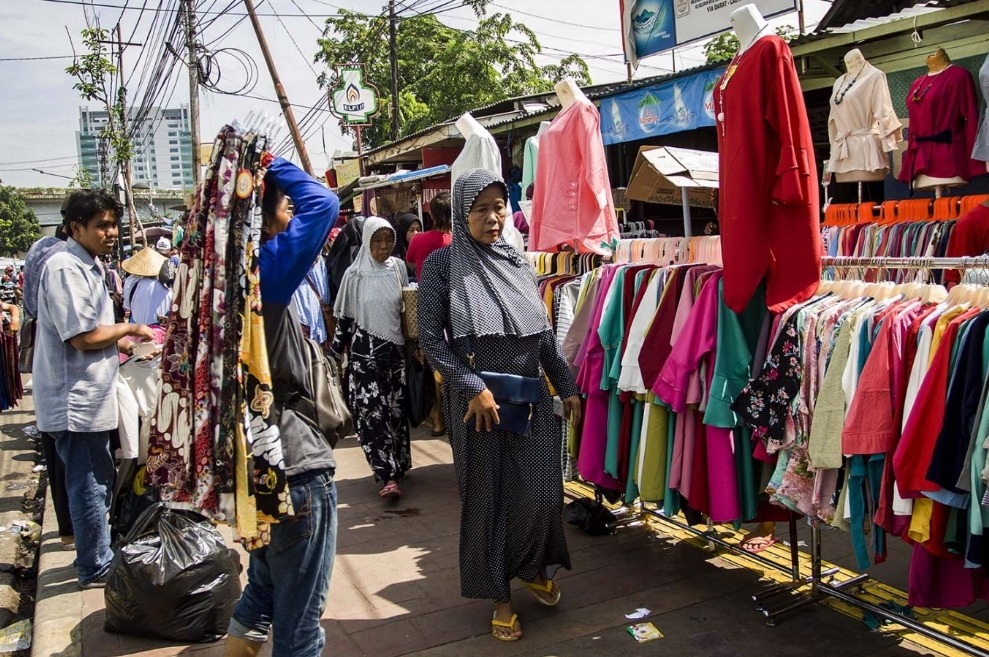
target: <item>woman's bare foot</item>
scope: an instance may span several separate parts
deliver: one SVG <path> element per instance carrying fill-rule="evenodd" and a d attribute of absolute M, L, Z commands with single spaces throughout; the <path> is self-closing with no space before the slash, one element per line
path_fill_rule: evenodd
<path fill-rule="evenodd" d="M 522 630 L 521 625 L 515 613 L 511 602 L 505 603 L 498 603 L 496 602 L 494 606 L 494 613 L 492 623 L 492 635 L 497 639 L 505 641 L 514 641 L 522 638 Z"/>

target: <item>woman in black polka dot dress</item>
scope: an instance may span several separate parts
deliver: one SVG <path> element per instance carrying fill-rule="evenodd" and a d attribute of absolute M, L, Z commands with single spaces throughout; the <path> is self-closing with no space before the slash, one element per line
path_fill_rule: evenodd
<path fill-rule="evenodd" d="M 511 601 L 511 580 L 518 577 L 542 605 L 557 605 L 561 592 L 552 579 L 559 567 L 571 568 L 561 515 L 563 492 L 560 453 L 561 432 L 545 382 L 532 418 L 529 437 L 495 429 L 498 405 L 480 378 L 468 364 L 468 354 L 473 351 L 475 369 L 538 378 L 544 370 L 563 400 L 569 417 L 579 422 L 580 404 L 577 387 L 556 344 L 533 274 L 522 255 L 500 238 L 507 210 L 507 187 L 489 171 L 475 170 L 455 180 L 453 195 L 453 244 L 436 252 L 425 261 L 419 284 L 418 321 L 421 346 L 444 380 L 446 418 L 462 502 L 460 537 L 461 588 L 463 597 L 493 600 L 495 608 L 491 632 L 496 639 L 514 641 L 523 634 Z"/>

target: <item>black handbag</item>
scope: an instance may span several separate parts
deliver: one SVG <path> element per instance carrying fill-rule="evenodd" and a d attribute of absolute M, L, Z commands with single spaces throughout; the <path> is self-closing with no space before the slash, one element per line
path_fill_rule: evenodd
<path fill-rule="evenodd" d="M 499 422 L 494 427 L 501 431 L 505 431 L 528 437 L 531 433 L 531 422 L 540 399 L 542 379 L 538 377 L 532 377 L 476 370 L 474 363 L 475 356 L 471 339 L 467 335 L 468 359 L 470 367 L 481 378 L 499 406 L 498 412 Z"/>

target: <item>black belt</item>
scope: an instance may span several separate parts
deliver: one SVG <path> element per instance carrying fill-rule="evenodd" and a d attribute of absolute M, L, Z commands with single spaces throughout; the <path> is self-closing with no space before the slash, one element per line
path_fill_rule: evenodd
<path fill-rule="evenodd" d="M 915 137 L 916 141 L 921 143 L 926 142 L 931 143 L 948 144 L 952 143 L 952 133 L 951 129 L 946 129 L 930 136 L 919 136 Z"/>

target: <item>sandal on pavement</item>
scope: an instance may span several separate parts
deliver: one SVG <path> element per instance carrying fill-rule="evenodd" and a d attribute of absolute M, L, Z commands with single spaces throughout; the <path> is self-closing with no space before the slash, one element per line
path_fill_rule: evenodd
<path fill-rule="evenodd" d="M 381 498 L 394 499 L 399 499 L 402 494 L 397 484 L 391 483 L 386 485 L 380 490 L 379 495 Z"/>
<path fill-rule="evenodd" d="M 533 594 L 537 601 L 541 604 L 551 607 L 555 606 L 560 602 L 562 595 L 560 588 L 556 585 L 554 581 L 547 579 L 544 584 L 539 584 L 522 580 L 522 582 Z"/>
<path fill-rule="evenodd" d="M 518 622 L 518 615 L 514 613 L 509 621 L 500 621 L 494 618 L 491 620 L 492 636 L 499 640 L 512 642 L 517 641 L 522 637 L 512 634 L 504 635 L 496 633 L 498 628 L 504 628 L 510 630 L 514 630 Z"/>
<path fill-rule="evenodd" d="M 780 540 L 776 537 L 766 536 L 754 536 L 744 541 L 741 545 L 742 550 L 751 554 L 757 554 L 776 544 Z"/>

